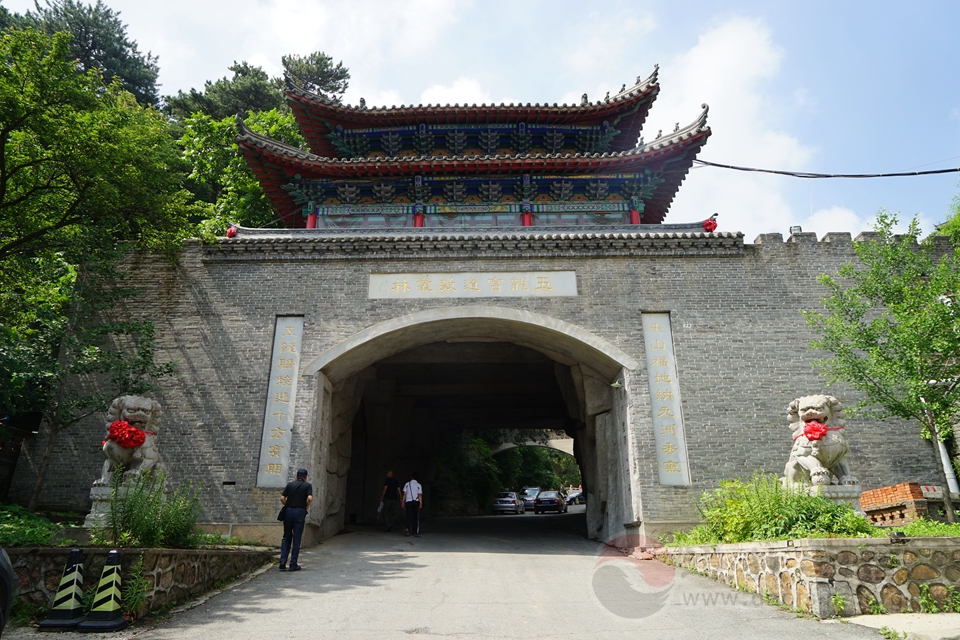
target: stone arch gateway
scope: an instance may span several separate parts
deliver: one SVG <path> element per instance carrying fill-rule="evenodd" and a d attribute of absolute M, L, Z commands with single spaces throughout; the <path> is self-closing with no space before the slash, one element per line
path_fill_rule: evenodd
<path fill-rule="evenodd" d="M 641 366 L 639 362 L 609 342 L 574 324 L 544 314 L 492 305 L 467 305 L 447 308 L 433 308 L 377 323 L 326 350 L 303 367 L 303 376 L 316 376 L 317 411 L 309 440 L 309 465 L 318 470 L 313 477 L 321 507 L 314 510 L 309 519 L 323 537 L 342 529 L 345 519 L 356 516 L 348 506 L 349 476 L 352 468 L 366 461 L 357 459 L 356 414 L 362 404 L 384 407 L 378 412 L 367 406 L 365 427 L 373 420 L 391 426 L 403 410 L 383 394 L 396 394 L 396 385 L 384 385 L 372 368 L 394 356 L 430 344 L 435 354 L 444 344 L 469 345 L 473 363 L 492 359 L 480 357 L 486 345 L 497 345 L 496 360 L 503 360 L 506 344 L 537 352 L 550 359 L 569 419 L 558 422 L 575 441 L 575 455 L 582 471 L 590 498 L 587 518 L 590 537 L 610 539 L 639 524 L 639 487 L 630 482 L 631 449 L 626 393 L 621 381 Z M 370 483 L 376 489 L 378 474 L 390 466 L 387 452 L 374 460 Z M 390 439 L 390 426 L 381 426 L 377 440 Z M 369 504 L 378 498 L 375 490 L 360 498 Z M 482 385 L 472 381 L 473 392 L 483 393 Z M 461 349 L 456 357 L 463 362 L 467 352 Z M 462 413 L 452 419 L 464 420 Z M 470 367 L 465 361 L 458 368 Z"/>

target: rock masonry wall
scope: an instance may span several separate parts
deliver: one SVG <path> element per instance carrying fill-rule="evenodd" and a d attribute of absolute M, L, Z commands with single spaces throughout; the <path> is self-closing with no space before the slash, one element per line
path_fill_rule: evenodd
<path fill-rule="evenodd" d="M 144 566 L 143 575 L 148 582 L 147 607 L 141 614 L 162 609 L 192 596 L 198 595 L 259 567 L 272 559 L 273 552 L 265 550 L 185 550 L 121 549 L 121 587 L 142 553 Z M 52 605 L 69 553 L 69 548 L 6 548 L 17 578 L 17 595 L 32 605 Z M 85 590 L 98 584 L 108 551 L 107 549 L 83 549 L 83 583 Z"/>
<path fill-rule="evenodd" d="M 258 489 L 256 482 L 274 324 L 277 315 L 304 315 L 302 364 L 374 324 L 419 311 L 480 303 L 533 312 L 568 322 L 606 341 L 642 363 L 645 359 L 640 312 L 671 312 L 692 487 L 659 486 L 647 371 L 630 372 L 625 385 L 631 453 L 629 472 L 646 535 L 652 536 L 698 522 L 694 498 L 723 479 L 749 475 L 757 469 L 781 473 L 792 445 L 785 413 L 788 402 L 801 395 L 824 391 L 824 383 L 811 365 L 817 355 L 806 348 L 813 336 L 798 310 L 819 308 L 824 291 L 815 278 L 856 258 L 850 234 L 794 234 L 786 242 L 780 234 L 764 234 L 748 245 L 739 234 L 584 233 L 572 232 L 525 235 L 453 233 L 405 237 L 299 236 L 226 240 L 214 247 L 188 243 L 176 265 L 157 257 L 141 257 L 129 266 L 128 284 L 140 292 L 129 313 L 156 321 L 158 362 L 178 361 L 178 377 L 163 382 L 160 452 L 174 482 L 185 478 L 204 485 L 204 523 L 275 523 L 279 491 Z M 578 297 L 384 300 L 368 298 L 367 284 L 370 273 L 392 273 L 575 270 Z M 936 483 L 935 454 L 913 426 L 894 420 L 872 421 L 848 420 L 851 469 L 867 489 L 898 482 Z M 91 482 L 99 476 L 104 423 L 97 416 L 60 435 L 41 499 L 43 507 L 86 510 Z M 310 444 L 316 421 L 317 380 L 300 376 L 289 468 L 306 467 L 313 475 L 329 461 L 311 459 Z M 10 494 L 12 501 L 26 501 L 45 443 L 45 433 L 25 441 Z M 857 399 L 847 388 L 829 390 L 850 405 Z"/>
<path fill-rule="evenodd" d="M 669 548 L 665 551 L 675 565 L 709 576 L 734 587 L 772 597 L 787 606 L 825 618 L 835 616 L 837 612 L 831 598 L 838 593 L 845 597 L 846 607 L 841 615 L 848 616 L 873 613 L 878 603 L 890 613 L 917 612 L 921 610 L 919 599 L 921 585 L 928 585 L 932 596 L 941 606 L 951 587 L 957 587 L 960 580 L 960 540 L 949 538 L 922 538 L 894 544 L 888 539 L 832 539 Z"/>

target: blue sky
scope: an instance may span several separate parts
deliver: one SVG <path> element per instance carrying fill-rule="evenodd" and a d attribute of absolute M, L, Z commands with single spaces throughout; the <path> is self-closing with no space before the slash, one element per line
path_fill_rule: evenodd
<path fill-rule="evenodd" d="M 673 1 L 634 2 L 363 0 L 336 3 L 311 0 L 167 0 L 150 4 L 138 0 L 106 0 L 121 16 L 142 49 L 158 54 L 164 94 L 199 86 L 225 74 L 232 60 L 248 60 L 278 74 L 281 54 L 322 50 L 351 69 L 348 103 L 364 97 L 368 105 L 471 102 L 573 102 L 585 91 L 594 101 L 660 66 L 661 92 L 645 128 L 646 139 L 695 119 L 703 102 L 709 103 L 713 135 L 699 157 L 714 162 L 803 171 L 853 173 L 960 167 L 960 83 L 958 79 L 960 2 L 823 2 L 729 1 L 722 3 Z M 908 218 L 919 213 L 925 230 L 946 218 L 951 200 L 960 192 L 960 174 L 876 180 L 804 180 L 699 168 L 691 171 L 671 209 L 668 222 L 697 220 L 719 211 L 720 230 L 744 231 L 748 242 L 761 232 L 786 232 L 792 224 L 818 233 L 865 230 L 881 206 Z M 32 0 L 1 0 L 10 10 L 21 12 L 32 6 Z"/>

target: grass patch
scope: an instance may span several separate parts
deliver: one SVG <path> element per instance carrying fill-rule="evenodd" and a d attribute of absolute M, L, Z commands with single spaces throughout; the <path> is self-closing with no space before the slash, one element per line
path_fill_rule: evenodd
<path fill-rule="evenodd" d="M 915 521 L 903 526 L 886 528 L 882 529 L 881 536 L 889 532 L 902 532 L 908 537 L 960 537 L 960 524 L 948 524 L 926 519 Z"/>

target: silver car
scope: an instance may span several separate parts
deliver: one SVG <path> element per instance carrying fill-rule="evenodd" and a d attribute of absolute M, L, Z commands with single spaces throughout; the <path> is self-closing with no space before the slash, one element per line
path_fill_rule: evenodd
<path fill-rule="evenodd" d="M 494 514 L 501 513 L 508 513 L 521 514 L 525 513 L 525 507 L 524 502 L 515 492 L 499 492 L 493 502 L 493 506 L 492 510 Z"/>
<path fill-rule="evenodd" d="M 540 487 L 527 487 L 522 490 L 519 495 L 520 499 L 523 501 L 525 509 L 533 509 L 535 500 L 540 491 Z"/>

